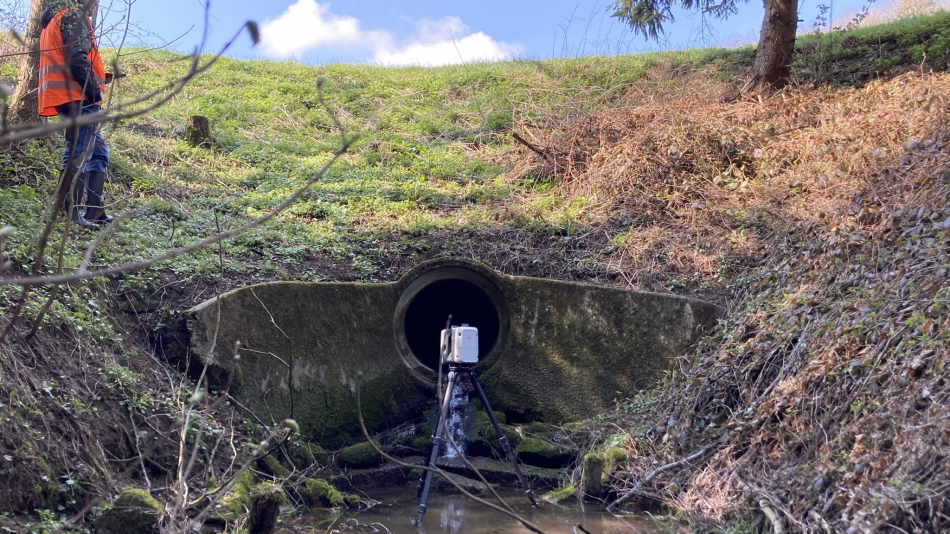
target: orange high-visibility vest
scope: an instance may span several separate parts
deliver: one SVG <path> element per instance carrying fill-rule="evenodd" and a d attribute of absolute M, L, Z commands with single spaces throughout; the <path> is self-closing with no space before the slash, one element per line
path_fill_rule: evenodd
<path fill-rule="evenodd" d="M 45 117 L 57 115 L 56 106 L 85 99 L 82 85 L 73 78 L 68 68 L 60 23 L 64 13 L 73 8 L 67 8 L 58 12 L 40 35 L 40 52 L 38 94 L 38 104 L 40 115 Z M 90 27 L 92 46 L 87 56 L 92 67 L 92 72 L 104 93 L 105 70 L 95 42 L 95 37 L 89 21 Z"/>

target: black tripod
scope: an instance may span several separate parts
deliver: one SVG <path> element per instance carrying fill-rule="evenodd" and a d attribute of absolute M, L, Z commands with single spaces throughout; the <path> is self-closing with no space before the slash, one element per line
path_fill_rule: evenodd
<path fill-rule="evenodd" d="M 448 363 L 448 379 L 445 393 L 442 399 L 442 404 L 434 435 L 432 439 L 432 448 L 425 467 L 430 467 L 434 465 L 443 444 L 444 422 L 447 418 L 451 399 L 454 389 L 458 385 L 457 381 L 460 376 L 468 376 L 486 410 L 491 423 L 496 432 L 499 436 L 499 440 L 508 458 L 512 463 L 521 485 L 525 489 L 532 506 L 536 508 L 537 504 L 533 493 L 528 485 L 525 477 L 519 467 L 517 459 L 507 438 L 503 432 L 493 412 L 486 396 L 473 370 L 469 365 L 464 364 Z M 423 482 L 420 486 L 418 496 L 421 500 L 416 524 L 420 526 L 426 511 L 433 471 L 427 468 Z"/>

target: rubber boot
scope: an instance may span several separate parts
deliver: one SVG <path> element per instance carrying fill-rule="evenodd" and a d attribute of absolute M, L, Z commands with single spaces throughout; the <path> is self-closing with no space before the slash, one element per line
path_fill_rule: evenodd
<path fill-rule="evenodd" d="M 86 178 L 88 191 L 87 208 L 85 215 L 86 220 L 93 223 L 104 224 L 110 224 L 114 218 L 104 213 L 104 197 L 103 192 L 106 176 L 106 172 L 94 171 L 83 174 Z"/>
<path fill-rule="evenodd" d="M 80 173 L 76 178 L 73 188 L 72 195 L 67 195 L 66 208 L 72 222 L 81 228 L 93 231 L 97 231 L 100 229 L 98 224 L 93 223 L 84 218 L 80 213 L 79 207 L 82 203 L 87 188 L 86 181 L 86 173 Z"/>

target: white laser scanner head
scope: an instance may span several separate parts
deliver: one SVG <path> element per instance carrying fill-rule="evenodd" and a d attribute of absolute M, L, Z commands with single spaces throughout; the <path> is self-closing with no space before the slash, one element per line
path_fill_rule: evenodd
<path fill-rule="evenodd" d="M 442 332 L 442 342 L 444 347 L 447 343 L 449 348 L 445 358 L 445 363 L 450 363 L 473 364 L 478 363 L 478 329 L 464 324 L 461 326 L 455 326 Z"/>

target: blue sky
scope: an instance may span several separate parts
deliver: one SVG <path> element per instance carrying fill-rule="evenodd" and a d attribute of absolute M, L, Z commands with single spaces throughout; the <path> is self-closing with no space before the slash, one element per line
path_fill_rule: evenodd
<path fill-rule="evenodd" d="M 675 10 L 676 21 L 667 26 L 667 35 L 659 44 L 631 34 L 625 26 L 608 16 L 606 1 L 555 0 L 540 1 L 512 0 L 484 0 L 464 2 L 388 0 L 340 1 L 300 0 L 212 0 L 210 5 L 208 51 L 220 48 L 249 18 L 258 22 L 262 31 L 262 44 L 253 48 L 246 34 L 238 40 L 228 55 L 241 58 L 265 57 L 291 59 L 314 65 L 338 61 L 379 63 L 393 65 L 412 64 L 435 65 L 482 59 L 526 58 L 530 59 L 597 54 L 605 55 L 669 48 L 673 49 L 717 44 L 732 45 L 756 40 L 763 14 L 761 0 L 739 4 L 739 13 L 724 21 L 709 21 L 711 31 L 701 36 L 702 18 L 694 12 Z M 137 27 L 154 35 L 145 37 L 150 44 L 177 39 L 172 48 L 189 52 L 200 42 L 204 26 L 204 2 L 200 0 L 133 0 L 130 18 Z M 123 23 L 128 0 L 99 0 L 105 25 Z M 801 0 L 801 29 L 810 30 L 819 4 L 828 0 Z M 834 8 L 835 17 L 848 11 L 855 11 L 865 2 L 861 0 L 838 0 Z M 121 33 L 114 31 L 104 36 L 106 46 Z"/>

